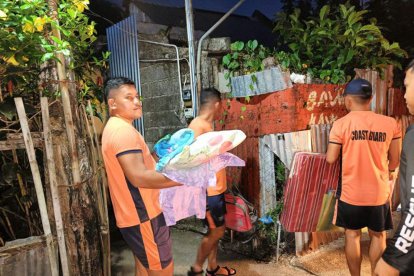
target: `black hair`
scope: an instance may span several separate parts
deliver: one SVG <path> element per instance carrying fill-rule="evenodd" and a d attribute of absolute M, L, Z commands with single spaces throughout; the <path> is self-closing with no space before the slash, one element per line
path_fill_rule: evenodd
<path fill-rule="evenodd" d="M 372 96 L 373 95 L 350 95 L 354 100 L 355 101 L 359 104 L 365 104 L 369 102 Z"/>
<path fill-rule="evenodd" d="M 360 99 L 367 101 L 371 99 L 372 95 L 372 88 L 371 86 L 363 85 L 361 86 L 361 90 L 363 93 L 360 97 L 362 98 Z"/>
<path fill-rule="evenodd" d="M 406 69 L 406 71 L 409 71 L 411 69 L 414 73 L 414 58 L 408 65 Z"/>
<path fill-rule="evenodd" d="M 209 88 L 201 91 L 200 98 L 200 107 L 202 107 L 207 104 L 212 102 L 213 101 L 219 102 L 221 100 L 221 96 L 220 92 L 213 88 Z"/>
<path fill-rule="evenodd" d="M 131 85 L 135 87 L 135 83 L 131 79 L 124 77 L 115 77 L 111 78 L 106 81 L 104 91 L 106 99 L 107 100 L 109 99 L 110 93 L 111 91 L 119 88 L 124 85 Z"/>

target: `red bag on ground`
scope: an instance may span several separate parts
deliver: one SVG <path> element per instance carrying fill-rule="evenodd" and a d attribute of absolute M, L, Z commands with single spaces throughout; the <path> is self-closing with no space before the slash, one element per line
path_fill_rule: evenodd
<path fill-rule="evenodd" d="M 255 214 L 254 207 L 249 203 L 241 196 L 230 193 L 226 193 L 225 196 L 226 207 L 225 222 L 226 227 L 232 230 L 240 232 L 246 232 L 252 230 L 253 225 L 252 224 L 252 220 L 251 216 L 256 216 Z"/>

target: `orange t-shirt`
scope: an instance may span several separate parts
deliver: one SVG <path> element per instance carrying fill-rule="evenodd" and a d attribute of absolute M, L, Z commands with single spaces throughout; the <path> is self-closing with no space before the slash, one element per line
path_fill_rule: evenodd
<path fill-rule="evenodd" d="M 218 195 L 223 193 L 227 190 L 227 186 L 226 171 L 224 167 L 223 169 L 217 172 L 216 175 L 216 186 L 207 188 L 207 195 L 209 196 L 213 196 Z M 194 131 L 195 138 L 202 134 L 213 131 L 213 126 L 208 122 L 198 117 L 196 117 L 190 124 L 188 127 Z"/>
<path fill-rule="evenodd" d="M 388 161 L 388 152 L 392 139 L 401 139 L 401 131 L 395 119 L 369 111 L 353 111 L 348 114 L 334 123 L 330 133 L 329 142 L 342 145 L 342 183 L 340 200 L 352 205 L 365 206 L 376 206 L 385 204 L 389 198 L 390 192 Z"/>
<path fill-rule="evenodd" d="M 120 228 L 138 225 L 157 216 L 162 212 L 159 203 L 159 189 L 155 189 L 135 188 L 126 177 L 119 162 L 117 157 L 126 154 L 142 153 L 144 162 L 146 169 L 155 170 L 155 162 L 141 134 L 130 124 L 122 119 L 115 117 L 111 117 L 108 121 L 103 131 L 102 138 L 102 153 L 108 178 L 110 194 L 118 227 Z"/>

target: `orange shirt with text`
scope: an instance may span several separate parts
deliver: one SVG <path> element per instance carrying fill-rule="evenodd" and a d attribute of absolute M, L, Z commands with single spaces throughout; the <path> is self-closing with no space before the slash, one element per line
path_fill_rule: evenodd
<path fill-rule="evenodd" d="M 392 139 L 401 139 L 401 131 L 395 119 L 369 111 L 353 111 L 333 123 L 328 142 L 342 145 L 342 180 L 340 200 L 352 205 L 363 206 L 376 206 L 385 204 L 389 198 L 390 194 L 389 174 L 388 165 L 388 152 Z"/>

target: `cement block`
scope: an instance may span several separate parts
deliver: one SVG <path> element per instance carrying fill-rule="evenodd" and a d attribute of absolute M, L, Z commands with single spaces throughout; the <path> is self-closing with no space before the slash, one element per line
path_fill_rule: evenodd
<path fill-rule="evenodd" d="M 179 115 L 174 111 L 159 111 L 157 112 L 149 112 L 145 113 L 145 125 L 149 127 L 175 127 L 182 126 L 183 124 L 180 120 Z"/>
<path fill-rule="evenodd" d="M 221 93 L 227 93 L 231 92 L 231 86 L 228 86 L 229 80 L 224 78 L 225 72 L 218 72 L 218 86 L 215 86 L 216 89 Z"/>
<path fill-rule="evenodd" d="M 142 94 L 144 98 L 148 98 L 153 97 L 171 95 L 178 95 L 179 93 L 179 87 L 178 80 L 179 79 L 176 78 L 172 79 L 166 79 L 159 81 L 155 81 L 151 83 L 147 83 L 146 89 L 143 88 Z"/>
<path fill-rule="evenodd" d="M 204 40 L 202 46 L 202 50 L 206 50 L 212 54 L 217 53 L 229 52 L 230 51 L 231 39 L 228 37 L 223 37 L 219 38 L 212 38 Z"/>
<path fill-rule="evenodd" d="M 143 103 L 143 111 L 146 112 L 166 111 L 168 110 L 173 111 L 180 107 L 180 98 L 178 94 L 176 95 L 170 95 L 162 96 L 158 97 L 144 98 Z"/>
<path fill-rule="evenodd" d="M 178 78 L 178 71 L 176 63 L 160 63 L 144 67 L 140 70 L 141 78 L 141 83 L 143 84 L 166 79 L 171 78 Z"/>

